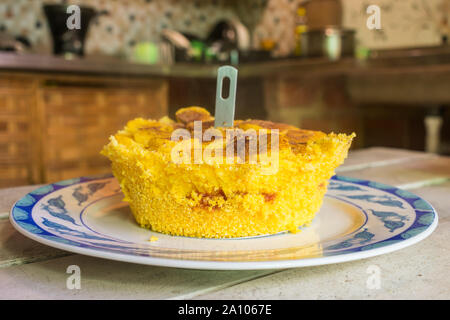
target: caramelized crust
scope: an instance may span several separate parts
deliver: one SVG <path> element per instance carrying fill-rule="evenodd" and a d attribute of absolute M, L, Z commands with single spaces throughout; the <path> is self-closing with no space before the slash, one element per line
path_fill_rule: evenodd
<path fill-rule="evenodd" d="M 234 137 L 232 141 L 224 141 L 224 147 L 232 143 L 236 144 L 239 137 L 245 131 L 251 129 L 255 130 L 257 134 L 267 135 L 267 139 L 261 141 L 268 141 L 268 148 L 270 148 L 271 132 L 275 129 L 279 130 L 279 149 L 289 149 L 296 153 L 300 152 L 308 141 L 313 141 L 325 136 L 326 134 L 319 131 L 303 130 L 291 125 L 263 120 L 255 120 L 250 119 L 246 120 L 235 120 L 233 129 L 241 129 L 243 132 Z M 177 129 L 183 128 L 193 132 L 194 130 L 194 121 L 202 121 L 202 134 L 208 129 L 214 127 L 214 118 L 206 109 L 199 107 L 187 107 L 179 109 L 176 113 L 176 122 L 167 118 L 152 122 L 151 125 L 146 124 L 139 128 L 139 130 L 146 130 L 152 133 L 155 138 L 170 139 L 171 132 Z M 222 134 L 224 140 L 226 139 L 225 130 L 231 128 L 217 128 Z M 204 147 L 210 143 L 210 141 L 202 141 Z M 246 145 L 246 156 L 248 156 L 248 142 Z M 252 137 L 246 136 L 245 140 L 250 141 Z M 260 132 L 261 129 L 266 130 L 266 133 Z"/>
<path fill-rule="evenodd" d="M 177 111 L 175 115 L 177 121 L 186 125 L 192 122 L 197 121 L 205 121 L 214 120 L 214 119 L 206 109 L 199 107 L 188 107 L 186 108 L 182 108 Z"/>
<path fill-rule="evenodd" d="M 178 110 L 175 121 L 165 117 L 158 120 L 150 120 L 139 118 L 129 121 L 124 129 L 116 133 L 101 152 L 112 161 L 112 170 L 118 181 L 136 220 L 140 226 L 168 234 L 193 237 L 224 238 L 272 234 L 288 230 L 296 233 L 299 227 L 310 223 L 319 209 L 326 191 L 329 178 L 334 174 L 334 170 L 344 161 L 354 135 L 338 134 L 299 129 L 291 125 L 261 120 L 235 120 L 234 125 L 234 136 L 226 138 L 226 128 L 214 128 L 214 119 L 207 110 L 199 107 L 189 107 Z M 202 152 L 213 142 L 224 148 L 224 157 L 228 146 L 232 146 L 237 157 L 237 141 L 245 141 L 245 164 L 222 162 L 178 163 L 171 160 L 172 152 L 179 141 L 172 141 L 173 131 L 185 128 L 192 137 L 181 143 L 187 142 L 192 156 L 199 147 L 192 133 L 195 121 L 202 121 L 202 131 L 213 128 L 222 134 L 222 141 L 202 141 Z M 267 144 L 263 150 L 273 156 L 271 147 L 277 129 L 279 146 L 276 156 L 276 171 L 268 171 L 263 163 L 250 163 L 251 150 L 255 150 L 258 160 L 262 157 L 260 146 Z M 255 149 L 250 148 L 250 143 L 259 146 Z"/>

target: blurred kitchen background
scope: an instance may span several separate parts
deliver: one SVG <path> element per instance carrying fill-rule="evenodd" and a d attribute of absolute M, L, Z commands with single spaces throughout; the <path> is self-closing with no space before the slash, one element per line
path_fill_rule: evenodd
<path fill-rule="evenodd" d="M 0 0 L 0 187 L 51 182 L 79 176 L 109 172 L 109 162 L 98 153 L 109 137 L 130 119 L 138 116 L 154 118 L 173 114 L 180 107 L 199 105 L 214 111 L 216 70 L 219 65 L 232 64 L 239 69 L 236 109 L 236 118 L 257 118 L 288 123 L 307 129 L 358 134 L 352 148 L 383 146 L 450 154 L 450 27 L 450 0 L 191 0 L 88 0 L 80 1 Z M 73 4 L 80 5 L 81 29 L 69 30 L 65 22 L 74 13 L 66 8 Z M 369 29 L 367 7 L 377 4 L 381 15 L 381 29 Z"/>

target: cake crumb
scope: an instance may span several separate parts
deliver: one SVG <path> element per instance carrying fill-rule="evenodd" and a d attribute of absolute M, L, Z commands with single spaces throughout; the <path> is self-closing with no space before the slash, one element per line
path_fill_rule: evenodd
<path fill-rule="evenodd" d="M 158 237 L 154 236 L 151 236 L 149 240 L 147 241 L 154 242 L 155 242 L 159 240 Z"/>

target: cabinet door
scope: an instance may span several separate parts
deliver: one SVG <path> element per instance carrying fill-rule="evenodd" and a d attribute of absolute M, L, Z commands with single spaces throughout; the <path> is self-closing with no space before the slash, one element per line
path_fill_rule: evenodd
<path fill-rule="evenodd" d="M 108 141 L 109 136 L 125 126 L 127 121 L 137 117 L 152 118 L 158 118 L 167 114 L 168 105 L 167 100 L 167 84 L 162 80 L 149 80 L 135 81 L 131 83 L 117 83 L 113 81 L 101 81 L 84 83 L 65 80 L 47 82 L 38 91 L 38 106 L 40 118 L 42 137 L 41 141 L 42 169 L 41 173 L 43 182 L 51 182 L 81 176 L 106 173 L 110 171 L 110 163 L 105 157 L 99 154 L 102 148 Z"/>
<path fill-rule="evenodd" d="M 24 76 L 2 74 L 0 77 L 0 188 L 22 185 L 26 185 L 38 182 L 34 175 L 37 171 L 38 162 L 33 153 L 33 128 L 35 123 L 33 119 L 35 103 L 34 86 L 33 80 Z"/>

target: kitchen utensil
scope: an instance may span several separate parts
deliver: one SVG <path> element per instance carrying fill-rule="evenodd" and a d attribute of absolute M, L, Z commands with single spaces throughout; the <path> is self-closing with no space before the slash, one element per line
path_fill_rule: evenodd
<path fill-rule="evenodd" d="M 237 49 L 243 51 L 250 50 L 250 35 L 248 30 L 239 20 L 235 19 L 229 19 L 227 20 L 219 21 L 213 28 L 206 40 L 209 45 L 219 41 L 224 42 L 224 49 Z"/>
<path fill-rule="evenodd" d="M 236 68 L 229 66 L 223 66 L 218 69 L 216 92 L 215 115 L 215 127 L 233 127 L 235 110 L 236 89 L 237 83 L 237 77 L 238 71 Z M 223 99 L 223 83 L 225 78 L 229 78 L 229 92 L 227 97 Z"/>
<path fill-rule="evenodd" d="M 173 48 L 172 50 L 174 54 L 174 59 L 177 63 L 177 61 L 187 61 L 191 60 L 192 55 L 192 51 L 191 44 L 188 38 L 180 32 L 174 30 L 168 29 L 164 29 L 161 33 L 161 37 L 162 41 L 169 44 Z"/>
<path fill-rule="evenodd" d="M 305 57 L 326 57 L 332 60 L 337 60 L 342 57 L 347 56 L 353 56 L 355 49 L 355 31 L 350 29 L 345 29 L 333 26 L 329 26 L 329 27 L 311 30 L 301 33 L 300 38 L 301 55 Z"/>
<path fill-rule="evenodd" d="M 68 5 L 60 4 L 44 4 L 43 6 L 44 12 L 47 18 L 52 36 L 53 42 L 53 51 L 55 55 L 74 56 L 83 56 L 84 52 L 85 42 L 90 23 L 94 18 L 101 15 L 108 14 L 106 11 L 98 11 L 91 7 L 85 6 L 79 6 L 80 10 L 80 29 L 69 29 L 67 26 L 67 20 L 71 14 L 67 13 Z"/>
<path fill-rule="evenodd" d="M 31 48 L 31 44 L 29 40 L 26 38 L 22 36 L 15 37 L 12 35 L 5 32 L 0 32 L 0 51 L 6 51 L 10 52 L 23 53 L 27 51 Z"/>
<path fill-rule="evenodd" d="M 158 44 L 159 50 L 159 63 L 163 64 L 164 65 L 170 65 L 174 63 L 175 61 L 175 50 L 173 46 L 169 43 L 164 41 L 162 41 Z"/>
<path fill-rule="evenodd" d="M 237 19 L 228 19 L 220 21 L 215 25 L 205 41 L 208 47 L 207 52 L 208 60 L 223 63 L 237 64 L 240 59 L 240 54 L 249 50 L 250 48 L 250 36 L 247 28 Z"/>

